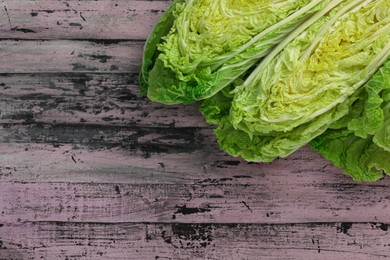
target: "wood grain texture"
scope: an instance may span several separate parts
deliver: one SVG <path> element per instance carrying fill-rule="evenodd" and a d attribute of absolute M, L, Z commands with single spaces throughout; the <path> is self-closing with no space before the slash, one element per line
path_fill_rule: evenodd
<path fill-rule="evenodd" d="M 7 233 L 7 237 L 2 239 L 0 245 L 0 259 L 28 259 L 32 256 L 36 259 L 116 259 L 243 259 L 297 259 L 297 256 L 304 259 L 353 259 L 384 259 L 388 259 L 390 251 L 388 223 L 335 223 L 266 225 L 236 224 L 165 224 L 143 223 L 121 223 L 117 224 L 105 223 L 31 222 L 1 226 L 0 231 L 0 237 Z"/>
<path fill-rule="evenodd" d="M 37 73 L 60 72 L 91 72 L 98 73 L 107 72 L 114 73 L 119 72 L 134 73 L 138 73 L 142 55 L 144 41 L 81 41 L 58 40 L 54 41 L 38 40 L 27 40 L 23 41 L 9 40 L 0 40 L 0 60 L 5 61 L 0 63 L 0 73 Z"/>
<path fill-rule="evenodd" d="M 386 193 L 387 184 L 373 186 L 327 183 L 316 184 L 298 183 L 286 184 L 276 176 L 267 176 L 267 180 L 261 181 L 256 180 L 242 181 L 238 176 L 210 180 L 205 177 L 199 181 L 183 183 L 169 183 L 169 179 L 178 181 L 178 174 L 171 174 L 165 182 L 165 176 L 160 173 L 160 182 L 157 173 L 142 174 L 151 183 L 145 184 L 127 184 L 119 181 L 112 183 L 14 183 L 3 182 L 0 186 L 0 200 L 2 207 L 0 214 L 0 223 L 13 223 L 17 221 L 47 221 L 92 222 L 113 223 L 124 222 L 195 223 L 294 223 L 339 222 L 339 221 L 354 222 L 384 221 L 389 219 L 390 212 L 388 208 L 390 197 L 381 194 Z M 128 176 L 140 175 L 135 168 L 129 167 Z M 86 165 L 69 167 L 69 171 L 86 167 Z M 107 174 L 101 169 L 96 175 Z M 82 155 L 73 159 L 83 159 Z M 303 177 L 298 180 L 309 179 Z"/>
<path fill-rule="evenodd" d="M 2 4 L 0 10 L 0 38 L 27 39 L 139 39 L 146 39 L 155 24 L 171 2 L 172 1 L 149 1 L 123 0 L 73 1 L 51 0 L 20 1 L 10 0 L 1 0 Z"/>
<path fill-rule="evenodd" d="M 87 127 L 86 124 L 111 126 L 164 127 L 172 126 L 179 127 L 208 127 L 197 108 L 198 104 L 187 106 L 180 105 L 166 106 L 153 102 L 140 96 L 139 89 L 137 82 L 138 74 L 122 73 L 104 73 L 98 74 L 74 72 L 70 73 L 28 74 L 0 74 L 0 122 L 5 124 L 22 123 L 76 124 Z"/>
<path fill-rule="evenodd" d="M 306 146 L 286 158 L 269 163 L 248 163 L 220 151 L 211 128 L 196 109 L 199 104 L 166 106 L 152 102 L 140 95 L 137 80 L 145 38 L 171 1 L 115 0 L 0 0 L 0 260 L 64 259 L 68 260 L 99 259 L 288 259 L 389 259 L 390 179 L 385 178 L 375 183 L 356 183 Z"/>
<path fill-rule="evenodd" d="M 306 147 L 285 159 L 280 159 L 271 164 L 248 164 L 239 159 L 235 159 L 219 151 L 210 129 L 186 128 L 166 128 L 102 127 L 94 126 L 88 127 L 67 125 L 41 126 L 31 124 L 27 126 L 19 125 L 4 127 L 2 134 L 3 145 L 0 149 L 3 165 L 0 169 L 0 178 L 4 183 L 0 188 L 0 201 L 4 208 L 0 221 L 11 223 L 19 219 L 26 221 L 30 220 L 93 221 L 111 222 L 126 221 L 229 223 L 285 223 L 351 221 L 387 221 L 390 212 L 387 206 L 390 198 L 387 193 L 388 179 L 372 184 L 354 183 L 326 161 Z"/>

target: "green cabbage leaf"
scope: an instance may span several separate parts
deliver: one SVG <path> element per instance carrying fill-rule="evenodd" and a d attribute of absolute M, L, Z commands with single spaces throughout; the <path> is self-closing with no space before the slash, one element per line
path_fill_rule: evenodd
<path fill-rule="evenodd" d="M 140 77 L 140 82 L 142 94 L 146 94 L 150 99 L 165 104 L 192 103 L 212 96 L 235 80 L 257 63 L 262 58 L 270 52 L 271 48 L 280 42 L 292 31 L 303 22 L 320 10 L 330 8 L 340 1 L 322 0 L 252 1 L 246 0 L 175 0 L 156 26 L 146 43 Z"/>
<path fill-rule="evenodd" d="M 306 144 L 342 169 L 356 181 L 375 181 L 390 173 L 390 0 L 279 0 L 275 1 L 223 0 L 175 0 L 155 27 L 145 45 L 140 77 L 141 94 L 148 96 L 151 100 L 166 104 L 187 104 L 202 100 L 199 109 L 208 123 L 217 125 L 214 131 L 221 149 L 234 156 L 239 156 L 247 161 L 268 162 L 287 156 Z"/>
<path fill-rule="evenodd" d="M 351 112 L 332 124 L 326 132 L 314 139 L 311 143 L 311 148 L 318 152 L 337 166 L 343 168 L 344 172 L 352 177 L 355 181 L 374 181 L 383 177 L 384 173 L 390 175 L 390 61 L 387 61 L 385 65 L 375 74 L 365 86 L 358 99 L 352 105 Z"/>
<path fill-rule="evenodd" d="M 235 156 L 242 156 L 246 161 L 269 162 L 279 157 L 285 157 L 323 133 L 335 122 L 351 112 L 352 105 L 358 100 L 364 85 L 384 63 L 390 52 L 390 1 L 357 1 L 344 1 L 303 30 L 299 27 L 293 32 L 269 54 L 262 61 L 244 80 L 242 84 L 228 87 L 233 91 L 227 94 L 222 92 L 204 102 L 199 108 L 208 121 L 219 125 L 215 133 L 222 149 Z M 358 122 L 354 120 L 351 124 L 356 126 Z M 386 135 L 386 130 L 381 130 L 382 135 Z"/>

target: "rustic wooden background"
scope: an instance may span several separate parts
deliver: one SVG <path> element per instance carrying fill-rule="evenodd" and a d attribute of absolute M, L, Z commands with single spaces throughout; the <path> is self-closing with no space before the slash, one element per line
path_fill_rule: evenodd
<path fill-rule="evenodd" d="M 390 257 L 390 189 L 390 177 L 375 183 L 355 183 L 328 162 L 305 147 L 286 159 L 281 159 L 269 164 L 249 164 L 225 154 L 219 150 L 212 132 L 197 110 L 197 106 L 164 106 L 139 97 L 137 79 L 144 42 L 151 29 L 171 1 L 117 0 L 0 0 L 0 259 L 67 259 L 332 259 L 380 259 Z"/>

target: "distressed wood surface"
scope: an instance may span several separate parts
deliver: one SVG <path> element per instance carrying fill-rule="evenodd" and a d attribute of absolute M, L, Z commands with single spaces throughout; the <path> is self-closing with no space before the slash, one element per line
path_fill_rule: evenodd
<path fill-rule="evenodd" d="M 32 73 L 65 72 L 90 72 L 101 73 L 105 72 L 116 73 L 138 73 L 142 55 L 143 41 L 116 41 L 112 42 L 98 41 L 83 41 L 55 40 L 51 41 L 43 40 L 0 40 L 0 60 L 5 61 L 0 63 L 0 73 Z"/>
<path fill-rule="evenodd" d="M 384 222 L 390 218 L 388 208 L 390 197 L 378 195 L 386 192 L 388 185 L 366 186 L 329 183 L 308 184 L 304 182 L 287 185 L 275 176 L 268 181 L 242 180 L 243 176 L 235 176 L 228 175 L 223 178 L 211 180 L 191 181 L 180 183 L 159 182 L 160 175 L 152 172 L 144 175 L 149 183 L 139 183 L 129 184 L 117 181 L 116 183 L 57 183 L 50 181 L 46 184 L 38 183 L 16 183 L 10 184 L 4 181 L 0 186 L 1 203 L 3 207 L 0 215 L 4 223 L 13 223 L 17 221 L 54 221 L 118 223 L 124 222 L 195 223 L 306 223 L 346 221 L 351 222 Z M 365 199 L 352 203 L 351 201 L 359 196 Z M 178 174 L 170 174 L 170 179 L 175 180 Z M 82 160 L 86 158 L 73 156 L 75 160 Z M 73 170 L 79 167 L 68 167 Z M 104 173 L 98 172 L 95 174 L 104 175 Z M 300 177 L 303 181 L 308 178 Z M 129 167 L 133 171 L 137 170 Z"/>
<path fill-rule="evenodd" d="M 51 0 L 20 1 L 12 0 L 1 0 L 2 5 L 0 9 L 0 38 L 27 39 L 139 39 L 146 39 L 155 24 L 169 5 L 171 1 L 153 1 L 125 0 L 73 1 Z"/>
<path fill-rule="evenodd" d="M 0 0 L 0 259 L 69 259 L 383 259 L 389 257 L 390 179 L 385 178 L 375 183 L 357 183 L 305 146 L 287 158 L 268 163 L 248 163 L 221 152 L 210 127 L 196 109 L 199 104 L 166 106 L 152 102 L 140 96 L 137 79 L 144 40 L 171 1 L 101 0 Z"/>
<path fill-rule="evenodd" d="M 133 259 L 277 259 L 298 259 L 297 255 L 303 259 L 352 259 L 364 260 L 369 259 L 388 259 L 390 249 L 388 223 L 326 223 L 273 225 L 267 224 L 262 225 L 240 224 L 166 224 L 144 223 L 80 223 L 58 222 L 29 222 L 0 226 L 0 235 L 8 235 L 0 244 L 0 253 L 6 259 L 30 259 L 31 255 L 39 259 Z"/>
<path fill-rule="evenodd" d="M 84 126 L 88 124 L 111 126 L 164 127 L 172 126 L 179 127 L 208 127 L 196 109 L 198 104 L 187 106 L 166 106 L 152 102 L 145 98 L 139 96 L 139 87 L 137 83 L 138 74 L 122 73 L 102 73 L 98 74 L 78 72 L 71 73 L 21 74 L 0 74 L 0 92 L 2 96 L 0 100 L 0 122 L 5 124 L 22 123 L 71 124 Z M 83 58 L 79 58 L 75 62 L 80 63 Z"/>

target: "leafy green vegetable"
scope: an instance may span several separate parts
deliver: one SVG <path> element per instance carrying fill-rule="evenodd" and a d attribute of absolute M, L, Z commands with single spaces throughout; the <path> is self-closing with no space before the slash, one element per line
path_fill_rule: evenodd
<path fill-rule="evenodd" d="M 185 1 L 176 0 L 158 24 L 152 33 L 145 47 L 144 58 L 140 78 L 142 92 L 152 100 L 167 104 L 184 103 L 190 103 L 210 97 L 228 85 L 253 66 L 302 22 L 318 11 L 326 7 L 329 2 L 340 2 L 342 1 L 318 0 L 259 1 L 241 0 L 189 0 Z"/>
<path fill-rule="evenodd" d="M 231 102 L 231 108 L 227 114 L 226 104 L 220 106 L 221 94 L 204 102 L 200 109 L 209 122 L 220 123 L 215 133 L 222 149 L 235 156 L 240 156 L 249 161 L 271 161 L 278 157 L 285 157 L 323 132 L 333 123 L 349 113 L 351 105 L 359 98 L 362 85 L 375 73 L 389 55 L 390 49 L 390 1 L 343 1 L 327 15 L 323 15 L 308 28 L 303 30 L 299 28 L 273 50 L 244 81 L 243 85 L 231 87 L 235 94 Z M 224 99 L 230 99 L 225 94 Z"/>
<path fill-rule="evenodd" d="M 176 10 L 176 8 L 179 4 L 184 2 L 184 0 L 175 0 L 168 9 L 160 19 L 148 38 L 146 43 L 144 47 L 144 51 L 142 63 L 140 72 L 139 81 L 141 89 L 141 94 L 143 95 L 147 94 L 149 73 L 151 68 L 153 66 L 158 54 L 157 50 L 157 46 L 161 40 L 163 36 L 169 33 L 170 29 L 173 24 L 175 19 L 173 14 Z"/>
<path fill-rule="evenodd" d="M 339 120 L 333 123 L 325 133 L 316 138 L 311 142 L 311 146 L 314 150 L 319 152 L 326 158 L 330 160 L 337 166 L 343 168 L 345 173 L 351 175 L 354 180 L 361 181 L 373 181 L 383 177 L 383 173 L 390 174 L 390 59 L 366 84 L 358 99 L 352 106 L 350 110 L 351 112 Z"/>
<path fill-rule="evenodd" d="M 289 0 L 285 1 L 213 0 L 175 0 L 156 26 L 146 43 L 140 77 L 141 92 L 152 100 L 167 104 L 192 103 L 198 100 L 204 100 L 199 109 L 210 124 L 216 124 L 215 134 L 221 149 L 235 156 L 241 156 L 247 161 L 270 162 L 279 157 L 285 157 L 309 142 L 312 148 L 341 168 L 355 180 L 374 181 L 386 174 L 390 175 L 390 0 Z"/>

